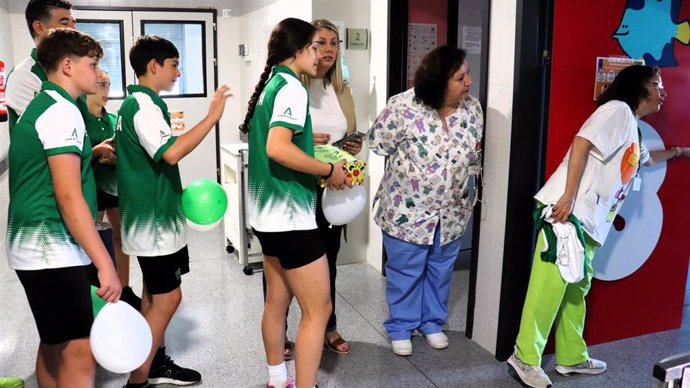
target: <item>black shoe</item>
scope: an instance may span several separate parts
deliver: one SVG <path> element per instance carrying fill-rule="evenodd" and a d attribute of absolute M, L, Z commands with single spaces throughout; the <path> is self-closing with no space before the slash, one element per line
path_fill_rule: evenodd
<path fill-rule="evenodd" d="M 141 384 L 131 384 L 128 382 L 121 388 L 149 388 L 153 387 L 151 385 L 147 383 Z"/>
<path fill-rule="evenodd" d="M 120 299 L 138 311 L 141 311 L 141 298 L 135 294 L 130 286 L 123 287 Z"/>
<path fill-rule="evenodd" d="M 194 370 L 182 367 L 174 363 L 174 361 L 167 355 L 164 364 L 164 365 L 150 371 L 148 378 L 148 383 L 152 385 L 166 384 L 179 385 L 183 386 L 195 384 L 201 381 L 201 377 L 200 373 Z"/>

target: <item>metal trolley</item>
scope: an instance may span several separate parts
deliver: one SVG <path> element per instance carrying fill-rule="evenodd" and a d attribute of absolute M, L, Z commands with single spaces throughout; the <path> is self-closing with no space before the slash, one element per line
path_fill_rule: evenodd
<path fill-rule="evenodd" d="M 228 208 L 224 220 L 226 243 L 226 249 L 228 253 L 236 252 L 236 256 L 243 267 L 243 272 L 247 275 L 251 275 L 255 269 L 261 268 L 263 257 L 259 241 L 254 235 L 248 221 L 248 143 L 234 143 L 232 144 L 221 145 L 221 170 L 222 184 L 228 196 Z"/>

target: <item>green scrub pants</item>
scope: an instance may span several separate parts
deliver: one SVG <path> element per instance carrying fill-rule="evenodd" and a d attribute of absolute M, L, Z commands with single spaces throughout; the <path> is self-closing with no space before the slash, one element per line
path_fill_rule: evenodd
<path fill-rule="evenodd" d="M 517 357 L 525 364 L 539 366 L 552 327 L 555 323 L 556 364 L 567 366 L 577 365 L 589 359 L 586 343 L 583 338 L 586 308 L 585 299 L 591 285 L 592 271 L 592 260 L 598 244 L 584 232 L 585 242 L 586 275 L 580 282 L 571 284 L 564 281 L 556 264 L 541 260 L 541 251 L 544 246 L 543 234 L 539 231 L 527 293 L 523 309 L 519 333 L 516 342 Z"/>

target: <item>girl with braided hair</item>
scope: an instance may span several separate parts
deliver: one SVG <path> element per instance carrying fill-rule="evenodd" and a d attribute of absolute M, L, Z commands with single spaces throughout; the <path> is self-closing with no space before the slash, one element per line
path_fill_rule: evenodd
<path fill-rule="evenodd" d="M 343 169 L 344 161 L 334 164 L 321 162 L 314 158 L 314 147 L 309 108 L 308 94 L 299 77 L 316 75 L 319 56 L 314 26 L 299 19 L 289 18 L 281 21 L 274 29 L 269 40 L 266 65 L 249 103 L 247 115 L 239 130 L 249 135 L 249 217 L 251 225 L 262 246 L 267 289 L 262 322 L 262 334 L 269 370 L 268 388 L 310 388 L 314 386 L 322 352 L 323 337 L 331 310 L 328 262 L 315 219 L 316 196 L 315 181 L 318 175 L 333 189 L 342 189 L 351 184 Z M 296 342 L 296 381 L 287 375 L 284 353 L 286 312 L 294 294 L 302 310 Z"/>

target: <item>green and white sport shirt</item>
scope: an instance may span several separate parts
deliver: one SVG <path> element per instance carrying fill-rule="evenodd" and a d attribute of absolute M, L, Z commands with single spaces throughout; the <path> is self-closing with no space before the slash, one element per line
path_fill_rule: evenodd
<path fill-rule="evenodd" d="M 102 117 L 98 117 L 92 114 L 86 109 L 83 113 L 86 129 L 91 141 L 92 145 L 95 146 L 113 137 L 115 133 L 115 127 L 117 116 L 103 109 L 103 113 Z M 116 165 L 100 163 L 97 159 L 93 159 L 93 170 L 97 188 L 104 192 L 114 196 L 118 196 L 117 186 Z"/>
<path fill-rule="evenodd" d="M 139 85 L 131 85 L 127 88 L 129 93 L 118 113 L 116 128 L 117 150 L 117 175 L 123 251 L 127 254 L 141 256 L 160 256 L 175 253 L 186 245 L 186 227 L 181 205 L 182 188 L 178 166 L 166 163 L 161 157 L 177 139 L 172 134 L 168 109 L 164 101 L 152 89 Z"/>
<path fill-rule="evenodd" d="M 315 213 L 316 201 L 316 181 L 315 176 L 293 170 L 269 159 L 266 153 L 266 143 L 269 131 L 272 127 L 281 126 L 293 130 L 292 142 L 310 156 L 314 155 L 313 137 L 308 104 L 308 92 L 293 72 L 285 66 L 276 66 L 260 97 L 250 124 L 249 139 L 249 212 L 250 224 L 254 229 L 264 232 L 275 232 L 316 229 Z"/>
<path fill-rule="evenodd" d="M 91 164 L 91 144 L 85 130 L 83 118 L 73 99 L 62 88 L 50 82 L 45 82 L 42 90 L 30 103 L 12 131 L 9 150 L 9 177 L 10 197 L 7 238 L 7 254 L 10 268 L 17 270 L 36 270 L 86 265 L 92 262 L 70 233 L 64 223 L 56 201 L 52 178 L 47 158 L 56 155 L 72 153 L 80 155 L 81 159 L 82 191 L 94 218 L 96 214 L 96 191 Z"/>
<path fill-rule="evenodd" d="M 6 82 L 5 96 L 8 109 L 10 135 L 13 130 L 19 117 L 23 114 L 27 106 L 37 94 L 41 91 L 42 83 L 48 80 L 44 69 L 38 62 L 36 56 L 36 49 L 33 48 L 30 55 L 12 69 L 8 75 Z"/>

